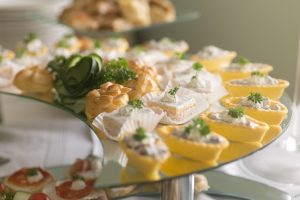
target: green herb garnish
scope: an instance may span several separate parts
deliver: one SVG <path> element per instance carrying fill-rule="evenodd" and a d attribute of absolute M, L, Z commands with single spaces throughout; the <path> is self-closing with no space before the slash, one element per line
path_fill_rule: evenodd
<path fill-rule="evenodd" d="M 24 47 L 23 47 L 16 52 L 16 56 L 17 58 L 21 58 L 27 51 L 28 50 Z"/>
<path fill-rule="evenodd" d="M 34 176 L 38 174 L 39 170 L 38 168 L 32 168 L 27 171 L 27 176 Z"/>
<path fill-rule="evenodd" d="M 101 48 L 101 42 L 98 40 L 94 40 L 94 48 L 98 49 Z"/>
<path fill-rule="evenodd" d="M 0 62 L 1 64 L 3 60 L 4 60 L 2 55 L 0 55 Z"/>
<path fill-rule="evenodd" d="M 128 62 L 127 60 L 123 58 L 118 58 L 120 59 L 113 60 L 108 63 L 107 64 L 101 74 L 101 80 L 100 84 L 102 84 L 108 82 L 115 82 L 121 84 L 129 80 L 135 80 L 137 77 L 136 73 L 128 68 Z"/>
<path fill-rule="evenodd" d="M 240 118 L 244 116 L 244 112 L 242 108 L 238 107 L 234 108 L 230 108 L 228 111 L 228 115 L 232 117 L 233 118 Z"/>
<path fill-rule="evenodd" d="M 57 44 L 57 47 L 62 48 L 68 48 L 69 46 L 66 40 L 65 39 L 61 39 Z"/>
<path fill-rule="evenodd" d="M 251 76 L 258 76 L 263 77 L 265 75 L 260 72 L 258 71 L 253 71 L 251 74 Z"/>
<path fill-rule="evenodd" d="M 201 119 L 197 119 L 193 120 L 192 124 L 191 124 L 186 127 L 185 126 L 184 133 L 186 134 L 190 134 L 192 130 L 196 130 L 195 129 L 202 135 L 200 136 L 205 136 L 209 134 L 210 134 L 210 129 L 208 125 Z"/>
<path fill-rule="evenodd" d="M 28 44 L 34 40 L 38 39 L 37 38 L 37 37 L 35 33 L 30 33 L 26 36 L 27 37 L 23 39 L 25 40 L 23 40 L 25 44 Z"/>
<path fill-rule="evenodd" d="M 241 56 L 237 59 L 237 63 L 243 65 L 245 65 L 251 63 L 251 61 L 245 57 Z"/>
<path fill-rule="evenodd" d="M 85 181 L 84 177 L 79 175 L 73 175 L 72 178 L 73 181 L 80 180 Z"/>
<path fill-rule="evenodd" d="M 134 47 L 138 52 L 143 52 L 147 49 L 142 45 L 138 45 Z"/>
<path fill-rule="evenodd" d="M 250 93 L 250 94 L 247 98 L 247 100 L 251 101 L 255 103 L 261 103 L 263 101 L 263 97 L 260 93 L 254 92 L 256 93 Z"/>
<path fill-rule="evenodd" d="M 175 87 L 171 89 L 168 91 L 168 94 L 172 95 L 170 96 L 175 96 L 177 92 L 179 89 L 179 87 Z"/>
<path fill-rule="evenodd" d="M 7 188 L 5 188 L 5 190 L 1 192 L 0 193 L 0 200 L 13 200 L 15 195 L 15 194 L 11 189 Z"/>
<path fill-rule="evenodd" d="M 138 99 L 136 100 L 132 100 L 128 102 L 128 105 L 132 106 L 134 108 L 141 109 L 144 105 L 142 101 Z"/>
<path fill-rule="evenodd" d="M 185 53 L 181 52 L 180 53 L 176 53 L 176 57 L 181 60 L 187 59 L 187 55 Z"/>
<path fill-rule="evenodd" d="M 198 72 L 202 70 L 201 69 L 203 68 L 203 65 L 200 63 L 197 62 L 193 64 L 193 69 Z"/>
<path fill-rule="evenodd" d="M 146 137 L 147 139 L 146 130 L 144 128 L 140 127 L 138 129 L 137 127 L 135 134 L 134 133 L 133 137 L 135 140 L 140 142 L 141 141 L 145 139 Z"/>

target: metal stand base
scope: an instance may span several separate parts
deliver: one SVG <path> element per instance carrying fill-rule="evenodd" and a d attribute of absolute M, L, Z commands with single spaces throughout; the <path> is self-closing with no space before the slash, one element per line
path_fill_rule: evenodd
<path fill-rule="evenodd" d="M 161 200 L 194 200 L 194 179 L 193 175 L 189 175 L 189 176 L 179 178 L 171 180 L 165 181 L 162 183 Z"/>

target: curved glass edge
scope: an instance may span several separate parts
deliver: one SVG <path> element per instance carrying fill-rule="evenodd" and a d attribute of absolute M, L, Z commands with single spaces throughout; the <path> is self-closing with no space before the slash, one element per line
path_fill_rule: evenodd
<path fill-rule="evenodd" d="M 216 166 L 191 171 L 174 176 L 162 176 L 161 179 L 153 181 L 154 180 L 144 180 L 134 181 L 126 183 L 114 183 L 102 184 L 104 183 L 98 184 L 96 183 L 95 187 L 98 189 L 113 188 L 124 187 L 134 185 L 158 183 L 158 182 L 167 181 L 172 179 L 181 177 L 196 173 L 203 173 L 212 170 L 216 169 L 230 163 L 234 162 L 251 155 L 255 153 L 260 150 L 264 149 L 285 133 L 291 122 L 292 115 L 293 113 L 292 108 L 292 104 L 291 100 L 287 94 L 284 94 L 282 98 L 281 97 L 281 101 L 288 109 L 288 116 L 281 125 L 282 129 L 281 133 L 265 144 L 261 147 L 256 149 L 249 153 L 235 159 L 230 160 L 226 162 L 220 163 Z M 14 96 L 29 99 L 40 102 L 64 111 L 72 115 L 86 124 L 92 131 L 92 132 L 98 136 L 97 132 L 94 127 L 89 124 L 84 116 L 77 113 L 59 104 L 47 102 L 33 97 L 8 92 L 0 91 L 0 94 Z M 57 172 L 54 173 L 62 174 L 63 171 L 66 171 L 67 166 L 60 167 L 55 167 L 49 169 Z M 117 163 L 112 162 L 108 162 L 109 166 L 107 168 L 109 169 L 122 167 Z M 105 148 L 103 148 L 104 154 L 105 156 Z M 101 146 L 103 143 L 100 138 Z M 101 173 L 105 174 L 105 170 Z M 114 176 L 118 175 L 120 174 L 114 174 Z M 119 169 L 115 169 L 118 171 Z M 108 178 L 110 177 L 105 177 Z"/>

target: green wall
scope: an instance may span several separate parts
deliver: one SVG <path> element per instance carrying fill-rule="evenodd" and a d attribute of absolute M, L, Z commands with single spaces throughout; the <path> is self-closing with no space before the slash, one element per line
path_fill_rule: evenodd
<path fill-rule="evenodd" d="M 275 69 L 271 74 L 275 77 L 279 77 L 290 81 L 291 85 L 288 89 L 289 94 L 293 93 L 296 65 L 297 61 L 298 41 L 300 22 L 300 0 L 174 0 L 177 6 L 181 8 L 189 7 L 200 11 L 201 15 L 199 19 L 189 22 L 171 25 L 164 27 L 155 28 L 149 31 L 143 32 L 143 39 L 158 38 L 167 36 L 179 39 L 184 39 L 190 43 L 192 52 L 196 51 L 206 45 L 212 44 L 226 49 L 235 50 L 241 55 L 248 57 L 251 61 L 262 62 L 272 64 Z"/>

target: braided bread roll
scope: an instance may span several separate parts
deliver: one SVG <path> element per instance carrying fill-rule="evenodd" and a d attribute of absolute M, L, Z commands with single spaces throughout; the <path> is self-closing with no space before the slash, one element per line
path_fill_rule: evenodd
<path fill-rule="evenodd" d="M 150 92 L 153 92 L 160 91 L 155 77 L 156 77 L 156 75 L 152 69 L 152 72 L 150 67 L 142 67 L 144 68 L 139 68 L 135 70 L 134 70 L 137 74 L 137 79 L 128 81 L 124 84 L 125 86 L 130 88 L 132 89 L 128 94 L 130 99 L 132 100 L 141 98 L 141 97 Z"/>
<path fill-rule="evenodd" d="M 94 118 L 103 112 L 111 112 L 123 106 L 127 105 L 129 98 L 128 94 L 131 90 L 132 89 L 122 86 L 122 85 L 109 82 L 106 83 L 101 85 L 99 89 L 95 89 L 89 92 L 87 95 L 85 111 L 86 116 L 90 120 Z"/>

